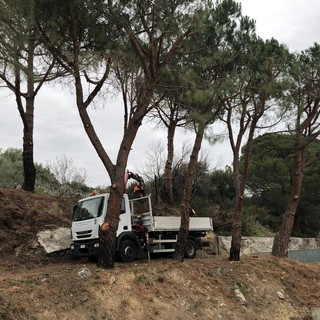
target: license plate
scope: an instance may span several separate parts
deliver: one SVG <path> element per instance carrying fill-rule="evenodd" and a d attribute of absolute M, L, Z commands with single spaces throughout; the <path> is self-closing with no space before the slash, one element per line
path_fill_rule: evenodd
<path fill-rule="evenodd" d="M 82 249 L 86 248 L 86 245 L 82 245 L 84 244 L 80 245 L 80 249 Z"/>

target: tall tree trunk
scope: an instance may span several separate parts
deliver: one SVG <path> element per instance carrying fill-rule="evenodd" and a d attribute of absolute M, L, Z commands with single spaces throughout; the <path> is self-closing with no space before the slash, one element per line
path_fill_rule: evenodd
<path fill-rule="evenodd" d="M 241 239 L 242 235 L 243 215 L 244 199 L 245 187 L 248 179 L 250 156 L 252 150 L 254 134 L 257 122 L 259 118 L 255 117 L 252 121 L 250 128 L 248 137 L 246 145 L 246 149 L 244 153 L 243 168 L 241 176 L 240 173 L 240 167 L 239 154 L 240 146 L 239 139 L 237 146 L 234 150 L 233 166 L 234 182 L 236 193 L 236 201 L 234 214 L 233 218 L 232 233 L 232 238 L 230 250 L 229 261 L 239 261 L 240 259 Z"/>
<path fill-rule="evenodd" d="M 181 206 L 181 223 L 179 231 L 174 257 L 174 259 L 178 261 L 183 262 L 184 258 L 186 245 L 188 237 L 189 229 L 189 225 L 190 219 L 189 215 L 193 181 L 195 174 L 198 157 L 200 151 L 205 129 L 205 124 L 200 124 L 197 132 L 193 148 L 188 166 L 187 178 L 185 183 L 183 200 Z"/>
<path fill-rule="evenodd" d="M 241 190 L 240 175 L 239 170 L 239 157 L 235 154 L 233 161 L 233 176 L 236 194 L 236 201 L 233 218 L 232 231 L 232 237 L 230 251 L 229 260 L 234 261 L 239 261 L 240 259 L 241 240 L 242 232 L 243 210 L 243 202 L 244 200 L 243 193 Z"/>
<path fill-rule="evenodd" d="M 169 124 L 167 136 L 167 158 L 165 166 L 165 173 L 164 171 L 165 177 L 165 186 L 167 198 L 168 203 L 171 204 L 173 203 L 173 185 L 172 168 L 174 153 L 174 137 L 176 125 L 174 124 Z"/>
<path fill-rule="evenodd" d="M 24 124 L 23 135 L 23 157 L 24 179 L 23 188 L 24 190 L 34 192 L 35 187 L 36 173 L 33 154 L 34 154 L 33 141 L 34 119 L 34 112 L 33 99 L 28 101 L 27 102 L 25 117 L 26 121 Z"/>
<path fill-rule="evenodd" d="M 299 146 L 295 148 L 294 168 L 293 175 L 293 189 L 285 212 L 283 216 L 282 223 L 279 231 L 276 235 L 274 239 L 272 250 L 272 255 L 284 258 L 288 256 L 288 246 L 290 237 L 293 227 L 296 213 L 300 198 L 301 192 L 301 188 L 304 174 L 303 173 L 305 162 L 304 156 L 305 152 L 305 148 Z"/>
<path fill-rule="evenodd" d="M 108 207 L 106 219 L 100 228 L 99 240 L 100 244 L 99 249 L 100 250 L 99 255 L 98 265 L 104 268 L 113 268 L 115 261 L 116 237 L 119 221 L 119 216 L 121 205 L 122 198 L 124 191 L 124 184 L 120 186 L 113 184 L 110 191 L 110 195 L 108 203 Z"/>
<path fill-rule="evenodd" d="M 19 112 L 23 122 L 23 157 L 24 179 L 23 188 L 24 190 L 34 192 L 35 186 L 36 175 L 36 171 L 34 163 L 33 135 L 34 127 L 34 103 L 35 99 L 34 80 L 34 59 L 35 41 L 31 34 L 28 40 L 28 44 L 27 71 L 26 73 L 27 77 L 27 93 L 25 97 L 26 103 L 26 109 L 24 113 L 24 111 L 21 99 L 20 86 L 20 74 L 19 57 L 17 54 L 15 70 L 16 92 L 16 98 Z"/>

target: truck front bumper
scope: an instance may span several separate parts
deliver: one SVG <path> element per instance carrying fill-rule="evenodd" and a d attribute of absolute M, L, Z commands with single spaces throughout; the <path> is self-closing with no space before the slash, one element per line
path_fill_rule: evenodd
<path fill-rule="evenodd" d="M 99 240 L 94 240 L 92 241 L 85 241 L 73 242 L 70 247 L 71 252 L 72 256 L 76 257 L 93 256 L 97 256 L 99 253 Z"/>

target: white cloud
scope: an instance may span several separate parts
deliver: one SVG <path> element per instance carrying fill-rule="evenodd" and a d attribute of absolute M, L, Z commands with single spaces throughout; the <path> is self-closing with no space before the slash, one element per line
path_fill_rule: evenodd
<path fill-rule="evenodd" d="M 290 50 L 295 51 L 305 50 L 314 44 L 314 42 L 320 42 L 320 31 L 319 27 L 320 15 L 320 2 L 317 0 L 310 0 L 306 1 L 302 0 L 241 0 L 242 10 L 243 13 L 256 21 L 256 29 L 258 34 L 265 39 L 275 38 L 281 43 L 286 44 Z"/>

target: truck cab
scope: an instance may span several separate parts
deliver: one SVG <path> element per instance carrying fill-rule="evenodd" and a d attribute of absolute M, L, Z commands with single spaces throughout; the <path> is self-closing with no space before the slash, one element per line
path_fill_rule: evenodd
<path fill-rule="evenodd" d="M 74 208 L 71 231 L 71 238 L 72 242 L 71 247 L 71 251 L 73 255 L 78 257 L 83 256 L 94 257 L 98 255 L 99 251 L 99 230 L 105 219 L 109 194 L 102 194 L 100 195 L 92 196 L 87 198 L 81 199 Z M 124 194 L 121 207 L 119 226 L 117 232 L 117 237 L 123 232 L 132 232 L 131 216 L 128 195 Z"/>

